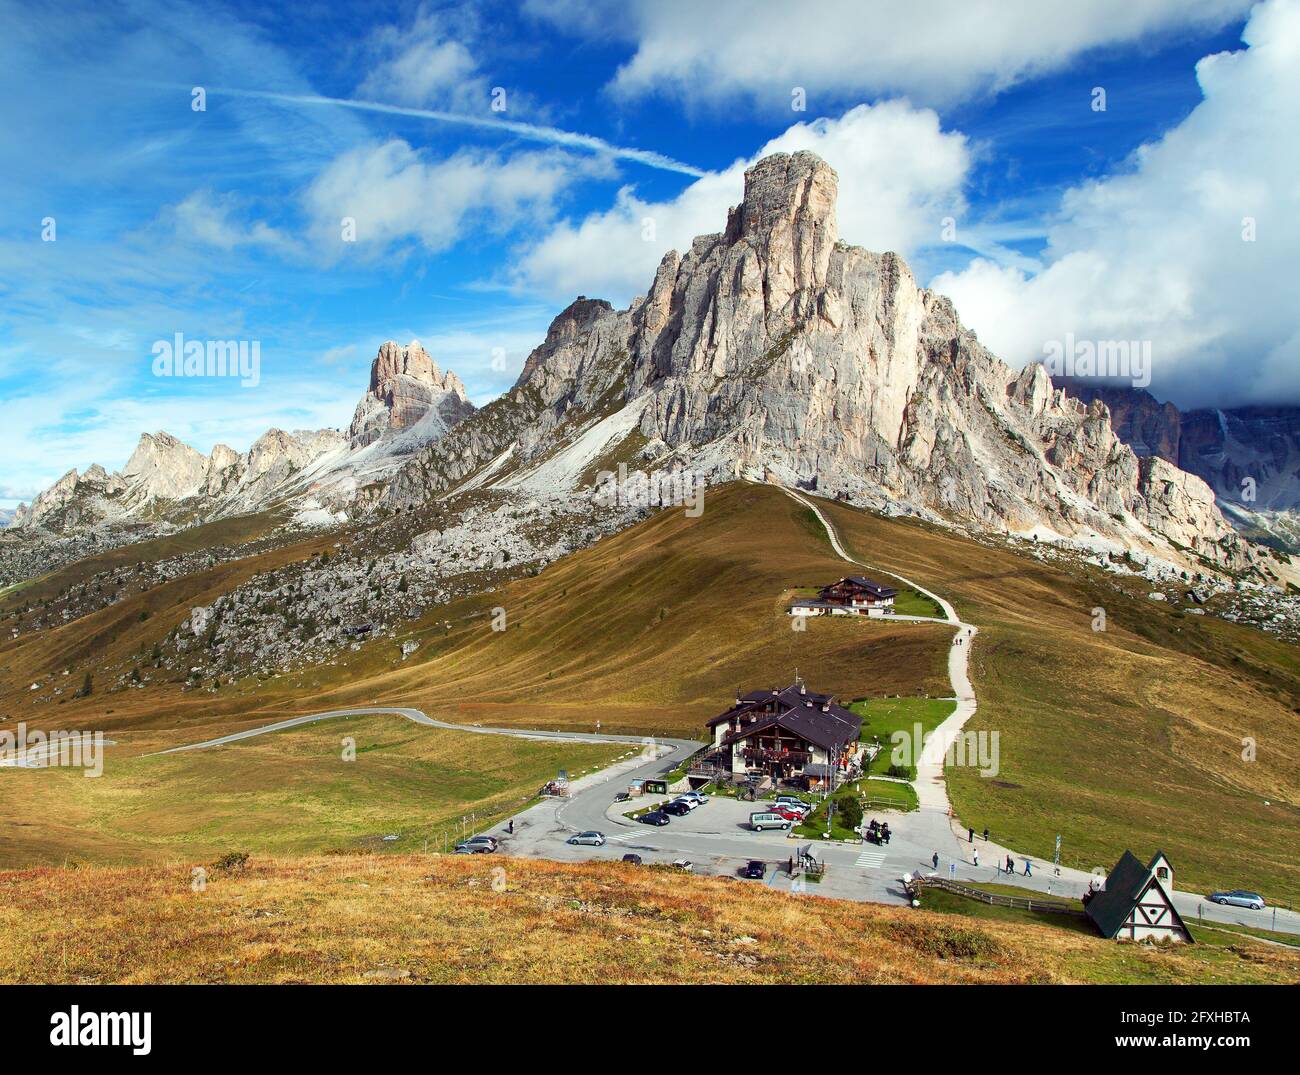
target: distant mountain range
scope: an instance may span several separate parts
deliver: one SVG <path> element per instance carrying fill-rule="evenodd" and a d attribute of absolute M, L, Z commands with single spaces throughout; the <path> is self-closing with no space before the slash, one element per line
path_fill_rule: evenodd
<path fill-rule="evenodd" d="M 1159 401 L 1144 389 L 1057 378 L 1056 382 L 1070 394 L 1086 402 L 1099 400 L 1107 405 L 1116 434 L 1140 457 L 1159 457 L 1203 479 L 1213 489 L 1223 514 L 1240 530 L 1251 537 L 1300 552 L 1300 406 L 1248 407 L 1221 410 L 1203 409 L 1181 412 L 1173 403 Z"/>
<path fill-rule="evenodd" d="M 454 489 L 487 488 L 590 497 L 595 475 L 623 463 L 659 474 L 687 468 L 710 481 L 766 477 L 892 513 L 906 512 L 979 530 L 1071 539 L 1093 547 L 1148 550 L 1171 560 L 1239 567 L 1252 555 L 1216 506 L 1214 490 L 1168 451 L 1134 452 L 1117 435 L 1106 407 L 1058 389 L 1039 363 L 1015 371 L 982 346 L 945 297 L 920 287 L 899 255 L 874 253 L 839 240 L 836 218 L 837 174 L 814 153 L 765 157 L 746 172 L 744 200 L 729 213 L 724 231 L 696 238 L 687 252 L 665 255 L 646 294 L 619 312 L 602 300 L 581 297 L 557 316 L 511 391 L 476 411 L 453 374 L 443 374 L 418 344 L 382 346 L 349 431 L 269 432 L 244 456 L 220 445 L 207 457 L 165 434 L 146 435 L 122 472 L 72 471 L 16 515 L 15 526 L 59 530 L 122 516 L 184 522 L 242 513 L 283 502 L 329 518 L 373 507 L 423 504 Z"/>
<path fill-rule="evenodd" d="M 123 470 L 111 473 L 96 463 L 83 472 L 72 470 L 27 505 L 19 505 L 9 525 L 15 528 L 38 528 L 57 532 L 132 519 L 188 523 L 254 512 L 279 503 L 295 501 L 304 512 L 317 514 L 322 522 L 357 500 L 359 489 L 374 486 L 410 456 L 476 410 L 455 373 L 443 374 L 417 341 L 403 347 L 387 341 L 373 360 L 369 388 L 357 407 L 348 434 L 332 429 L 287 432 L 272 428 L 242 454 L 220 443 L 207 456 L 167 433 L 144 433 Z"/>

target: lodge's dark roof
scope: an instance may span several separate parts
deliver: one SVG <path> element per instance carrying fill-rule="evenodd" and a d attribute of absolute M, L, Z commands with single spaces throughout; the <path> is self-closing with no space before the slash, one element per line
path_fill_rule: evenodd
<path fill-rule="evenodd" d="M 1122 927 L 1149 883 L 1160 884 L 1154 878 L 1153 869 L 1160 852 L 1146 866 L 1130 851 L 1126 850 L 1108 876 L 1102 890 L 1094 894 L 1084 909 L 1104 937 L 1112 940 Z M 1174 906 L 1171 896 L 1168 900 L 1173 918 L 1190 941 L 1191 936 Z"/>
<path fill-rule="evenodd" d="M 733 707 L 706 723 L 710 727 L 752 714 L 757 718 L 751 723 L 743 723 L 740 731 L 731 733 L 722 742 L 729 743 L 774 726 L 779 726 L 824 749 L 839 747 L 858 738 L 861 727 L 861 717 L 834 703 L 834 697 L 808 690 L 797 683 L 785 688 L 750 692 L 741 696 Z M 752 713 L 757 709 L 773 702 L 777 703 L 778 711 L 774 714 Z"/>
<path fill-rule="evenodd" d="M 875 596 L 881 598 L 897 596 L 897 589 L 881 585 L 862 576 L 855 575 L 842 578 L 839 582 L 822 588 L 822 593 L 834 586 L 844 583 L 850 583 L 861 589 L 865 590 Z"/>

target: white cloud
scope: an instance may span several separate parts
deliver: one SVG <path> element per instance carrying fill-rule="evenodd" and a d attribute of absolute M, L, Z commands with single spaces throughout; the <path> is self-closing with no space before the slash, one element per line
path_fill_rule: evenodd
<path fill-rule="evenodd" d="M 904 93 L 919 101 L 941 105 L 983 93 L 998 92 L 1024 80 L 1063 68 L 1091 48 L 1127 43 L 1187 28 L 1215 29 L 1246 12 L 1250 0 L 1031 0 L 1014 4 L 1003 0 L 934 0 L 911 4 L 888 0 L 826 0 L 814 5 L 770 0 L 598 0 L 577 10 L 566 0 L 531 0 L 529 10 L 562 28 L 596 38 L 629 38 L 636 53 L 620 67 L 611 88 L 620 95 L 669 94 L 684 101 L 716 104 L 746 98 L 771 108 L 788 107 L 793 86 L 842 101 L 846 95 Z"/>
<path fill-rule="evenodd" d="M 1295 302 L 1295 272 L 1300 245 L 1300 77 L 1300 2 L 1277 0 L 1256 9 L 1243 35 L 1249 49 L 1205 57 L 1196 68 L 1204 99 L 1182 123 L 1136 153 L 1130 171 L 1072 189 L 1063 197 L 1059 221 L 1050 230 L 1044 270 L 1032 276 L 978 259 L 962 272 L 941 274 L 933 285 L 953 298 L 964 319 L 992 349 L 1016 364 L 1044 358 L 1044 344 L 1072 332 L 1077 339 L 1152 341 L 1154 391 L 1187 407 L 1300 400 L 1300 305 Z M 1256 242 L 1243 241 L 1244 218 L 1255 220 Z"/>
<path fill-rule="evenodd" d="M 396 138 L 387 142 L 362 145 L 341 154 L 322 171 L 308 189 L 304 198 L 318 240 L 343 250 L 341 222 L 345 217 L 355 220 L 357 246 L 375 249 L 409 237 L 416 239 L 432 252 L 450 247 L 473 224 L 499 233 L 525 220 L 544 223 L 552 214 L 556 197 L 576 178 L 608 166 L 594 158 L 578 158 L 558 150 L 517 153 L 507 158 L 466 148 L 444 159 L 435 158 Z"/>
<path fill-rule="evenodd" d="M 408 27 L 386 26 L 376 31 L 371 42 L 373 57 L 371 69 L 357 91 L 359 96 L 371 100 L 392 101 L 403 105 L 484 110 L 488 107 L 490 88 L 469 48 L 454 36 L 439 13 L 421 9 Z"/>
<path fill-rule="evenodd" d="M 262 221 L 242 222 L 236 218 L 239 211 L 238 199 L 230 194 L 220 194 L 205 189 L 195 191 L 163 214 L 171 223 L 179 237 L 230 251 L 242 246 L 260 246 L 288 248 L 291 244 L 289 239 L 279 230 Z"/>
<path fill-rule="evenodd" d="M 841 117 L 797 124 L 769 142 L 750 160 L 738 160 L 724 171 L 705 174 L 668 202 L 649 202 L 639 197 L 633 187 L 623 187 L 612 207 L 575 222 L 562 222 L 522 256 L 515 282 L 560 299 L 582 294 L 605 297 L 620 304 L 648 288 L 659 260 L 668 249 L 686 250 L 695 236 L 723 230 L 728 208 L 741 201 L 745 168 L 769 153 L 812 149 L 839 172 L 838 230 L 845 240 L 875 249 L 906 252 L 939 235 L 942 218 L 962 209 L 961 188 L 970 165 L 970 149 L 963 134 L 942 131 L 936 113 L 898 101 L 856 107 Z"/>

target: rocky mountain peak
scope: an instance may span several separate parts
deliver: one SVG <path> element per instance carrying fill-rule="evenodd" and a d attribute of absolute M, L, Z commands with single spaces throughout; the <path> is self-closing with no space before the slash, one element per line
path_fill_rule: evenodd
<path fill-rule="evenodd" d="M 743 202 L 728 213 L 727 240 L 733 243 L 743 238 L 760 246 L 793 233 L 828 249 L 837 241 L 836 205 L 838 190 L 838 175 L 830 165 L 812 152 L 800 151 L 793 154 L 779 153 L 763 158 L 746 171 Z"/>
<path fill-rule="evenodd" d="M 453 372 L 443 373 L 417 339 L 404 347 L 393 341 L 382 343 L 372 364 L 369 390 L 357 407 L 350 429 L 350 445 L 355 449 L 374 443 L 390 431 L 396 432 L 414 427 L 433 412 L 438 433 L 475 411 L 460 380 Z"/>
<path fill-rule="evenodd" d="M 441 383 L 442 375 L 437 365 L 418 340 L 413 340 L 405 348 L 393 341 L 387 341 L 381 345 L 371 368 L 370 391 L 377 392 L 386 384 L 403 374 L 430 383 Z"/>
<path fill-rule="evenodd" d="M 835 171 L 816 154 L 772 154 L 748 168 L 743 201 L 730 211 L 725 232 L 697 237 L 683 254 L 665 254 L 646 295 L 621 312 L 583 297 L 561 313 L 527 364 L 509 408 L 487 408 L 396 476 L 385 495 L 393 503 L 416 502 L 487 465 L 511 467 L 510 487 L 553 488 L 582 481 L 594 446 L 608 455 L 620 439 L 634 436 L 654 455 L 722 480 L 740 474 L 774 476 L 782 482 L 893 512 L 905 510 L 992 532 L 1052 532 L 1091 547 L 1147 547 L 1173 560 L 1189 549 L 1201 562 L 1236 563 L 1243 553 L 1203 481 L 1174 468 L 1145 465 L 1115 437 L 1105 406 L 1087 407 L 1058 390 L 1041 364 L 1015 370 L 982 347 L 947 298 L 920 287 L 902 257 L 837 242 Z"/>
<path fill-rule="evenodd" d="M 522 384 L 530 380 L 535 370 L 544 363 L 549 357 L 588 330 L 596 321 L 613 313 L 613 307 L 607 300 L 579 297 L 556 316 L 549 326 L 545 340 L 528 355 L 517 383 Z"/>
<path fill-rule="evenodd" d="M 123 479 L 137 487 L 142 498 L 180 499 L 197 491 L 202 485 L 207 467 L 207 460 L 204 455 L 170 434 L 160 431 L 154 434 L 142 433 L 136 448 L 121 473 Z"/>

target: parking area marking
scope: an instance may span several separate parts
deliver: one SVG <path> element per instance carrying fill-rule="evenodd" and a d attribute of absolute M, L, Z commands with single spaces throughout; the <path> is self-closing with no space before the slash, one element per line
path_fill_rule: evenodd
<path fill-rule="evenodd" d="M 883 865 L 886 857 L 885 851 L 862 851 L 855 862 L 857 866 L 865 868 L 877 868 Z"/>

